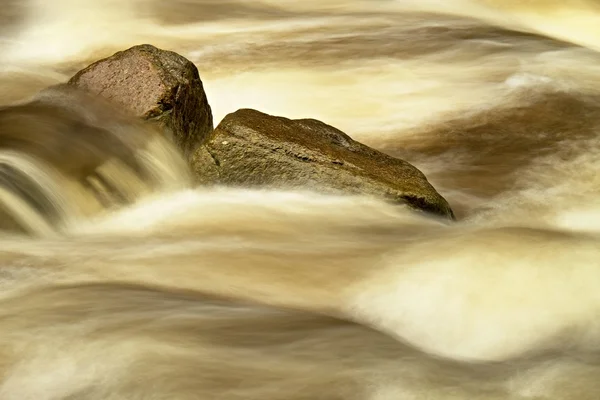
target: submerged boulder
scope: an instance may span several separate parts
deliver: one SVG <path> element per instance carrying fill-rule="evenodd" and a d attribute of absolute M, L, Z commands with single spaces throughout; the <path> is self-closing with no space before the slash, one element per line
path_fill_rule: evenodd
<path fill-rule="evenodd" d="M 155 121 L 171 135 L 173 140 L 186 156 L 213 130 L 212 113 L 197 69 L 193 63 L 177 53 L 162 50 L 150 45 L 138 45 L 93 63 L 72 77 L 68 83 L 92 93 L 100 95 L 132 114 L 143 119 Z"/>
<path fill-rule="evenodd" d="M 200 147 L 192 155 L 191 163 L 199 182 L 209 182 L 250 187 L 304 188 L 334 193 L 369 194 L 380 196 L 416 209 L 453 219 L 454 215 L 448 203 L 433 187 L 419 170 L 407 162 L 387 155 L 355 141 L 339 130 L 315 119 L 303 119 L 295 120 L 269 115 L 250 109 L 242 109 L 226 116 Z"/>
<path fill-rule="evenodd" d="M 190 186 L 189 169 L 178 150 L 154 128 L 136 118 L 121 113 L 108 102 L 68 85 L 58 85 L 45 89 L 28 102 L 0 108 L 0 230 L 17 231 L 33 235 L 55 234 L 64 231 L 72 222 L 126 206 L 154 191 L 176 190 Z"/>

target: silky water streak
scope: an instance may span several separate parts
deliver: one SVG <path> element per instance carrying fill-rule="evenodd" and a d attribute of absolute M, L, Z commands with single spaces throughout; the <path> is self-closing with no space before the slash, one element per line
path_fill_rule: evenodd
<path fill-rule="evenodd" d="M 0 236 L 0 399 L 226 399 L 597 400 L 600 396 L 600 293 L 600 188 L 600 104 L 598 6 L 592 1 L 561 2 L 545 0 L 523 2 L 477 1 L 270 1 L 214 0 L 54 2 L 2 2 L 0 96 L 7 108 L 0 110 L 0 221 L 7 231 Z M 216 120 L 243 106 L 291 118 L 316 117 L 379 149 L 408 160 L 424 172 L 461 218 L 452 224 L 368 197 L 236 188 L 191 188 L 186 165 L 168 143 L 142 126 L 60 92 L 32 95 L 67 78 L 88 62 L 142 41 L 182 53 L 198 65 Z"/>

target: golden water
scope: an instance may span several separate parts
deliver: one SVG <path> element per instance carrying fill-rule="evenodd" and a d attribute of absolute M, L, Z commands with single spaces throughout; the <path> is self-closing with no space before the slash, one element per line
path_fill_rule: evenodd
<path fill-rule="evenodd" d="M 64 81 L 87 63 L 136 44 L 148 43 L 183 54 L 198 66 L 217 123 L 228 113 L 243 107 L 292 118 L 316 118 L 343 130 L 354 138 L 417 165 L 460 216 L 455 226 L 438 225 L 372 199 L 323 196 L 315 194 L 213 189 L 177 192 L 173 187 L 114 215 L 70 220 L 65 232 L 69 238 L 54 238 L 41 222 L 31 221 L 51 237 L 32 239 L 6 237 L 2 243 L 6 296 L 38 282 L 30 279 L 29 264 L 43 261 L 53 265 L 104 262 L 190 263 L 202 256 L 205 247 L 226 249 L 243 257 L 244 251 L 277 248 L 280 259 L 335 252 L 344 257 L 376 239 L 384 230 L 392 248 L 416 231 L 427 249 L 409 247 L 413 267 L 455 268 L 457 277 L 479 268 L 519 268 L 550 276 L 546 287 L 528 275 L 520 285 L 518 272 L 499 290 L 490 279 L 469 282 L 469 289 L 489 298 L 479 317 L 498 309 L 519 310 L 519 304 L 547 294 L 563 279 L 562 268 L 586 271 L 590 285 L 600 274 L 593 269 L 596 234 L 600 233 L 600 8 L 594 1 L 422 0 L 260 0 L 182 0 L 4 1 L 0 15 L 0 102 L 6 105 L 25 100 L 44 87 Z M 403 364 L 405 388 L 399 391 L 383 384 L 370 398 L 425 399 L 596 399 L 599 389 L 593 378 L 600 370 L 594 363 L 553 362 L 522 366 L 522 372 L 513 376 L 505 369 L 487 366 L 476 380 L 463 366 L 441 365 L 422 371 L 434 361 L 409 356 L 419 367 Z M 139 398 L 125 389 L 114 396 L 85 386 L 119 354 L 139 354 L 124 341 L 118 349 L 99 358 L 96 368 L 80 369 L 87 352 L 71 359 L 62 353 L 31 356 L 57 360 L 22 366 L 0 389 L 0 399 Z M 185 348 L 193 347 L 192 305 L 174 298 L 164 304 L 152 295 L 112 288 L 108 291 L 125 303 L 132 299 L 162 310 L 142 316 L 145 324 L 163 324 L 165 311 L 186 329 Z M 435 254 L 452 231 L 475 230 L 521 227 L 587 233 L 591 235 L 520 241 L 522 231 L 455 242 L 461 251 Z M 9 317 L 25 312 L 9 301 L 0 317 L 0 337 L 16 331 L 59 337 L 47 327 L 19 325 Z M 189 366 L 195 365 L 170 343 L 163 360 L 158 349 L 144 342 L 150 362 L 166 363 L 148 376 L 169 375 L 166 365 L 176 359 Z M 556 304 L 566 321 L 577 315 L 577 326 L 597 320 L 584 300 Z M 565 293 L 594 299 L 594 286 L 565 279 Z M 300 376 L 316 366 L 326 371 L 336 358 L 293 367 Z M 130 360 L 125 357 L 116 362 L 105 384 L 110 388 Z M 246 388 L 246 392 L 227 391 L 227 398 L 269 398 L 262 392 Z M 266 391 L 274 398 L 293 389 L 299 394 L 303 383 L 295 380 L 293 385 Z M 37 308 L 29 318 L 54 320 L 60 312 Z M 197 398 L 182 388 L 193 387 L 187 375 L 176 387 L 179 398 Z M 48 177 L 46 188 L 61 203 L 56 182 Z M 523 317 L 520 324 L 548 311 L 542 306 Z M 104 338 L 94 346 L 117 345 L 118 339 Z M 80 287 L 72 298 L 92 302 Z M 381 340 L 361 331 L 354 336 L 376 341 Z M 27 171 L 26 158 L 12 164 Z M 137 240 L 142 233 L 152 238 L 145 245 Z M 209 345 L 196 355 L 204 357 L 211 351 Z M 136 318 L 122 315 L 116 325 Z M 440 386 L 454 388 L 451 398 Z M 97 348 L 87 349 L 96 358 L 101 354 Z M 437 381 L 441 374 L 450 380 L 443 384 Z M 164 336 L 177 334 L 165 326 Z M 67 338 L 56 349 L 69 347 Z M 198 236 L 207 241 L 202 245 L 194 241 Z M 207 389 L 206 398 L 219 398 Z M 264 355 L 256 349 L 249 357 Z M 367 260 L 379 260 L 370 252 Z M 74 323 L 70 329 L 86 329 Z"/>

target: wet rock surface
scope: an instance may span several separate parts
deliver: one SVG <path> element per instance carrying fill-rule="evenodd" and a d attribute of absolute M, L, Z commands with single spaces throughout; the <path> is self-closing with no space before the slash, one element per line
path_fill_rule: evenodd
<path fill-rule="evenodd" d="M 100 95 L 137 117 L 157 122 L 173 140 L 186 156 L 213 130 L 212 113 L 196 66 L 184 57 L 174 52 L 159 49 L 150 45 L 138 45 L 98 61 L 81 70 L 69 80 L 69 84 L 76 86 L 92 93 Z"/>
<path fill-rule="evenodd" d="M 428 212 L 453 219 L 454 215 L 448 203 L 433 187 L 419 170 L 407 162 L 387 155 L 355 141 L 339 130 L 315 119 L 294 120 L 270 115 L 251 109 L 242 109 L 226 116 L 203 145 L 198 148 L 192 157 L 192 167 L 199 181 L 253 187 L 302 188 L 334 193 L 365 194 L 374 195 L 407 205 L 411 208 Z"/>

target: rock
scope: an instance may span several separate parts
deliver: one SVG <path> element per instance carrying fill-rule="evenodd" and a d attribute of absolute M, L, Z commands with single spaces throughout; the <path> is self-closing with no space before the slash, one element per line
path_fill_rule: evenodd
<path fill-rule="evenodd" d="M 197 69 L 192 62 L 174 52 L 162 50 L 150 45 L 138 45 L 92 64 L 79 72 L 70 79 L 69 83 L 90 92 L 101 95 L 134 115 L 144 119 L 158 122 L 161 127 L 165 129 L 185 155 L 189 155 L 207 136 L 213 129 L 212 113 Z"/>
<path fill-rule="evenodd" d="M 198 148 L 192 157 L 192 167 L 199 181 L 233 185 L 290 188 L 303 188 L 336 193 L 371 194 L 381 196 L 407 205 L 412 208 L 454 219 L 454 215 L 448 203 L 431 185 L 419 170 L 405 161 L 391 157 L 355 141 L 339 130 L 322 122 L 311 119 L 292 120 L 269 115 L 250 109 L 241 109 L 225 117 L 202 146 Z"/>

